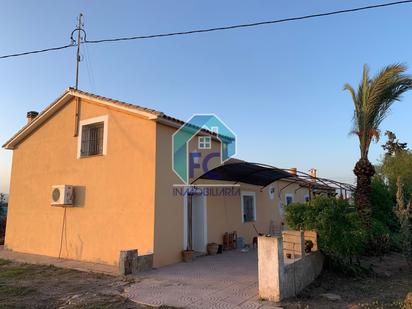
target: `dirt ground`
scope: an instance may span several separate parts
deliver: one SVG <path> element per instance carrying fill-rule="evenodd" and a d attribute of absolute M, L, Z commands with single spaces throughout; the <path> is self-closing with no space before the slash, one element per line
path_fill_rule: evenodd
<path fill-rule="evenodd" d="M 17 263 L 0 259 L 0 308 L 141 308 L 146 308 L 133 303 L 122 295 L 124 289 L 138 278 L 122 278 L 58 268 L 51 266 L 46 266 Z M 288 309 L 326 309 L 341 308 L 358 309 L 403 308 L 402 303 L 407 293 L 412 291 L 412 268 L 407 266 L 402 257 L 396 254 L 392 254 L 384 257 L 381 262 L 376 258 L 371 258 L 363 261 L 363 265 L 372 265 L 374 274 L 360 278 L 346 277 L 329 272 L 325 272 L 298 297 L 287 300 L 281 303 L 281 307 Z M 342 300 L 332 301 L 320 296 L 325 293 L 332 293 L 340 296 Z"/>
<path fill-rule="evenodd" d="M 121 308 L 146 308 L 137 305 L 121 295 L 125 286 L 133 282 L 133 279 L 125 279 L 113 277 L 105 275 L 95 274 L 47 266 L 17 263 L 5 260 L 0 260 L 0 308 Z"/>
<path fill-rule="evenodd" d="M 366 258 L 362 259 L 362 265 L 368 267 L 371 265 L 373 272 L 369 275 L 357 278 L 344 276 L 329 272 L 324 271 L 320 277 L 297 297 L 286 301 L 282 302 L 282 307 L 286 309 L 333 309 L 337 308 L 360 309 L 371 309 L 404 308 L 403 302 L 408 292 L 412 292 L 412 267 L 407 265 L 402 256 L 394 253 L 383 257 L 381 262 L 380 258 Z M 332 293 L 340 296 L 341 300 L 333 301 L 326 299 L 320 295 L 327 293 Z"/>

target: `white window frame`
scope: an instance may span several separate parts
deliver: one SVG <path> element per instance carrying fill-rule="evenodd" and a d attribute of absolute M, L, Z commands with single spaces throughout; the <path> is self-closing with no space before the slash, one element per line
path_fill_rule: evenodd
<path fill-rule="evenodd" d="M 256 194 L 255 192 L 247 191 L 241 191 L 241 222 L 243 223 L 256 222 Z M 246 196 L 252 196 L 253 198 L 253 217 L 254 217 L 252 221 L 249 221 L 245 222 L 244 219 L 244 202 L 243 197 Z"/>
<path fill-rule="evenodd" d="M 211 137 L 209 136 L 199 136 L 198 139 L 198 148 L 201 149 L 211 149 Z"/>
<path fill-rule="evenodd" d="M 294 203 L 294 194 L 290 193 L 286 193 L 285 196 L 285 206 L 286 206 L 288 205 L 287 200 L 288 197 L 291 197 L 292 198 L 292 202 L 290 203 Z"/>
<path fill-rule="evenodd" d="M 77 159 L 83 158 L 87 158 L 90 156 L 81 156 L 82 136 L 83 127 L 89 125 L 97 123 L 103 123 L 104 128 L 103 129 L 103 146 L 102 155 L 106 155 L 107 153 L 108 128 L 108 115 L 103 115 L 105 116 L 101 116 L 87 119 L 80 121 L 79 126 L 79 132 L 77 138 L 78 138 L 77 153 Z"/>

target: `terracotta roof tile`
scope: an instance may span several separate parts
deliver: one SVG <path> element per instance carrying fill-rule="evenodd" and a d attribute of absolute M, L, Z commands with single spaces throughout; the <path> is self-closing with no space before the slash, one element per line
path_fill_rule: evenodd
<path fill-rule="evenodd" d="M 36 118 L 39 118 L 65 96 L 68 94 L 75 96 L 76 94 L 85 96 L 93 99 L 105 101 L 119 106 L 137 110 L 140 111 L 151 114 L 157 117 L 168 121 L 173 122 L 180 126 L 186 122 L 171 116 L 164 114 L 163 112 L 148 108 L 138 105 L 129 103 L 98 95 L 89 92 L 73 89 L 75 88 L 70 87 L 60 96 L 43 110 L 39 114 Z M 2 146 L 4 147 L 17 137 L 31 125 L 31 123 L 27 123 Z M 201 129 L 202 132 L 213 135 L 216 135 L 216 133 L 209 131 L 205 129 Z"/>
<path fill-rule="evenodd" d="M 93 98 L 106 101 L 117 105 L 134 109 L 150 113 L 157 116 L 163 116 L 164 114 L 165 113 L 156 110 L 140 106 L 135 104 L 127 103 L 123 101 L 117 100 L 110 98 L 98 95 L 84 91 L 75 89 L 70 87 L 69 90 L 71 92 L 80 94 L 88 96 L 92 98 Z"/>

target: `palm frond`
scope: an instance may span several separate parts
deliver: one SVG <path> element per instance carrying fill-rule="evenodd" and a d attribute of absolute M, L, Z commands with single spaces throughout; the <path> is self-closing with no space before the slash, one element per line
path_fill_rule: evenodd
<path fill-rule="evenodd" d="M 353 102 L 355 103 L 357 99 L 356 97 L 356 93 L 354 89 L 350 84 L 346 83 L 343 88 L 343 90 L 349 91 L 351 94 Z M 356 103 L 355 106 L 356 108 Z"/>
<path fill-rule="evenodd" d="M 384 68 L 376 75 L 372 78 L 369 77 L 369 69 L 367 65 L 364 65 L 362 79 L 356 92 L 352 86 L 348 84 L 344 84 L 344 90 L 348 90 L 351 94 L 355 106 L 353 122 L 354 126 L 353 132 L 356 132 L 359 138 L 361 153 L 361 157 L 367 158 L 369 147 L 372 140 L 379 140 L 380 131 L 379 126 L 388 114 L 393 103 L 400 100 L 403 93 L 412 89 L 412 77 L 405 74 L 407 67 L 403 64 L 393 64 Z"/>

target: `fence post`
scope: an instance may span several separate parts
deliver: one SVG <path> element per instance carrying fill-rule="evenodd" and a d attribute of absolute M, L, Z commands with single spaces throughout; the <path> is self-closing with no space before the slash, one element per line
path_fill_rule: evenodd
<path fill-rule="evenodd" d="M 284 282 L 285 273 L 282 238 L 280 237 L 272 237 L 260 236 L 258 239 L 258 270 L 259 292 L 259 298 L 266 299 L 272 301 L 280 301 L 281 297 L 281 289 Z"/>
<path fill-rule="evenodd" d="M 299 240 L 300 242 L 300 248 L 301 258 L 303 259 L 305 256 L 305 244 L 304 231 L 302 230 L 300 230 Z"/>

